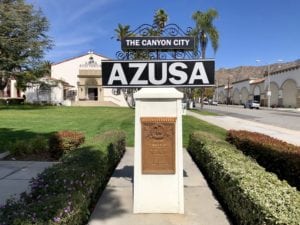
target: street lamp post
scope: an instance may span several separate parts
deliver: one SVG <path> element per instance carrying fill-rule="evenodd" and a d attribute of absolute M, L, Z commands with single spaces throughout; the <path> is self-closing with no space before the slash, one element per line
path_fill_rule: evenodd
<path fill-rule="evenodd" d="M 271 102 L 271 96 L 272 92 L 271 94 L 270 81 L 270 63 L 267 63 L 267 80 L 268 84 L 267 95 L 267 107 L 270 108 Z M 282 62 L 284 60 L 277 60 L 278 62 Z M 258 63 L 262 61 L 260 60 L 256 60 L 257 63 L 258 61 Z"/>
<path fill-rule="evenodd" d="M 267 94 L 268 104 L 268 108 L 270 108 L 271 100 L 271 96 L 270 81 L 270 64 L 268 64 L 268 69 L 267 73 L 268 81 L 268 89 Z"/>
<path fill-rule="evenodd" d="M 228 79 L 227 92 L 227 101 L 226 102 L 228 107 L 229 101 L 229 86 L 230 82 L 230 78 L 228 75 Z"/>

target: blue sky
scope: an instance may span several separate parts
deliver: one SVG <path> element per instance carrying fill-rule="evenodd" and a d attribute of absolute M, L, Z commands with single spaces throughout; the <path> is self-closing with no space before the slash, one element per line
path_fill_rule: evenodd
<path fill-rule="evenodd" d="M 55 47 L 46 54 L 46 59 L 55 62 L 86 53 L 90 50 L 110 58 L 115 58 L 115 53 L 120 50 L 120 43 L 110 37 L 115 36 L 114 30 L 119 23 L 129 25 L 133 29 L 144 23 L 152 24 L 154 12 L 158 9 L 163 9 L 169 14 L 169 23 L 175 23 L 184 29 L 195 25 L 191 17 L 196 10 L 205 11 L 209 8 L 215 8 L 219 13 L 219 18 L 214 22 L 220 34 L 219 49 L 215 55 L 209 46 L 206 54 L 207 58 L 215 58 L 217 68 L 230 68 L 242 65 L 257 65 L 256 59 L 260 59 L 264 63 L 274 63 L 278 60 L 292 61 L 300 58 L 300 0 L 294 0 L 169 0 L 71 0 L 28 0 L 26 1 L 40 7 L 50 22 L 49 36 L 54 40 Z"/>

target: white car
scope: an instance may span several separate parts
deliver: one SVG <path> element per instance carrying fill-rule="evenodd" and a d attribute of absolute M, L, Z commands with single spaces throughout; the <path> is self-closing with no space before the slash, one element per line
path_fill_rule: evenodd
<path fill-rule="evenodd" d="M 248 108 L 253 109 L 254 108 L 259 109 L 260 107 L 260 103 L 257 101 L 253 100 L 249 100 L 244 104 L 244 108 Z"/>

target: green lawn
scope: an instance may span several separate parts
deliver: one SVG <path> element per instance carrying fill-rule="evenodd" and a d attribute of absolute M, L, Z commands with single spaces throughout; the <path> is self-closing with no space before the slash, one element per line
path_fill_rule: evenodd
<path fill-rule="evenodd" d="M 28 106 L 6 107 L 2 106 L 0 109 L 0 152 L 6 151 L 5 145 L 9 142 L 20 139 L 25 139 L 40 135 L 48 136 L 52 133 L 59 130 L 73 130 L 85 132 L 86 140 L 86 145 L 91 144 L 93 136 L 108 130 L 124 130 L 127 135 L 127 146 L 133 146 L 134 140 L 134 110 L 127 108 L 99 107 L 46 107 Z M 184 146 L 187 146 L 189 134 L 195 130 L 199 130 L 216 133 L 220 136 L 224 137 L 226 131 L 224 130 L 189 116 L 183 116 L 183 140 Z"/>
<path fill-rule="evenodd" d="M 204 110 L 200 110 L 194 109 L 190 111 L 197 113 L 201 115 L 210 116 L 219 116 L 219 114 L 212 112 Z"/>

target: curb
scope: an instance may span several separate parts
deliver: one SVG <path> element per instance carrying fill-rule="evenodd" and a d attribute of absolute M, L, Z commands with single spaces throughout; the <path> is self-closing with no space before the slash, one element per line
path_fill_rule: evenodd
<path fill-rule="evenodd" d="M 7 151 L 3 153 L 0 153 L 0 159 L 2 159 L 9 155 L 10 154 L 9 151 Z"/>

